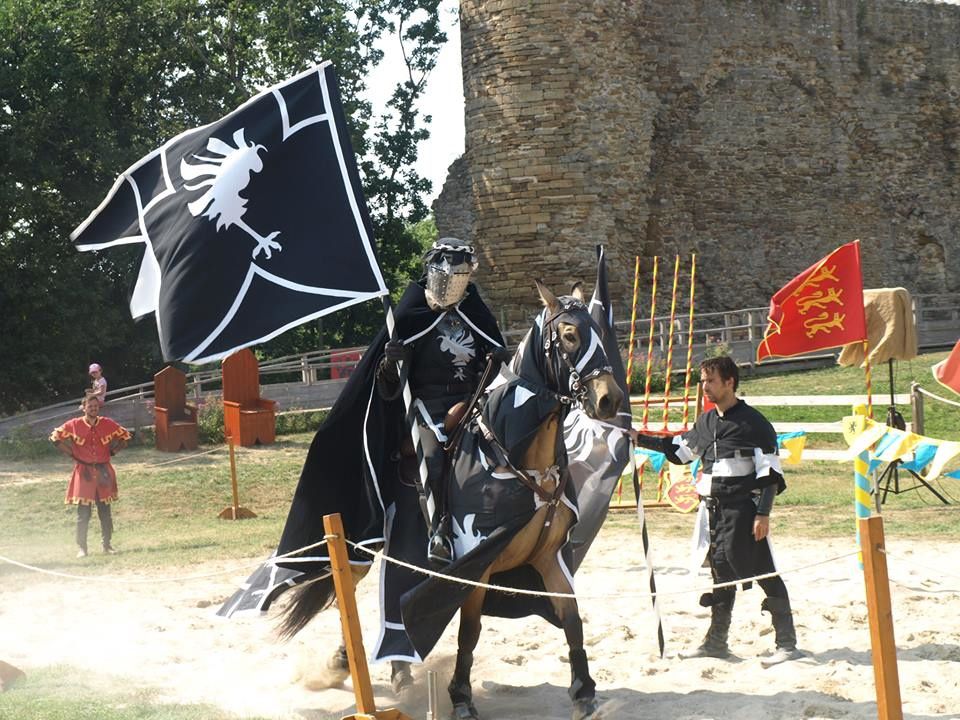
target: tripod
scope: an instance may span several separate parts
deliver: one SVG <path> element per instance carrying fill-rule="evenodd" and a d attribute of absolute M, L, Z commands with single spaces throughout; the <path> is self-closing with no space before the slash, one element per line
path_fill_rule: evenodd
<path fill-rule="evenodd" d="M 874 489 L 877 511 L 880 512 L 882 504 L 886 502 L 888 493 L 898 494 L 919 488 L 924 487 L 928 490 L 944 504 L 949 504 L 948 500 L 915 471 L 908 468 L 900 468 L 901 460 L 895 459 L 886 466 L 878 478 Z M 906 425 L 904 418 L 895 407 L 893 364 L 893 359 L 889 359 L 888 363 L 890 387 L 890 404 L 887 410 L 886 426 L 905 431 Z M 904 469 L 917 483 L 906 488 L 900 488 L 900 473 Z"/>

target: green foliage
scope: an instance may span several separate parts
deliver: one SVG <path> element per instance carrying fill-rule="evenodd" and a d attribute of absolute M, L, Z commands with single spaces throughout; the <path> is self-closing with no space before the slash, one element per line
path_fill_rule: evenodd
<path fill-rule="evenodd" d="M 703 354 L 704 359 L 730 356 L 732 351 L 730 344 L 722 341 L 718 341 L 707 345 Z"/>
<path fill-rule="evenodd" d="M 0 460 L 34 460 L 40 458 L 58 455 L 59 451 L 54 444 L 47 439 L 38 438 L 25 426 L 14 430 L 9 437 L 0 439 Z"/>
<path fill-rule="evenodd" d="M 647 357 L 645 353 L 634 357 L 629 380 L 629 385 L 633 395 L 642 395 L 646 393 Z M 650 385 L 649 389 L 651 393 L 662 393 L 665 387 L 665 360 L 658 355 L 654 355 L 651 362 L 650 375 Z"/>
<path fill-rule="evenodd" d="M 143 250 L 135 244 L 99 253 L 77 253 L 68 234 L 101 202 L 119 173 L 179 131 L 216 120 L 261 88 L 326 59 L 334 63 L 367 198 L 381 265 L 391 288 L 400 289 L 418 273 L 419 244 L 410 227 L 427 216 L 423 198 L 430 185 L 413 170 L 418 143 L 426 137 L 428 120 L 416 108 L 445 37 L 438 27 L 438 0 L 330 0 L 314 3 L 171 0 L 40 0 L 0 4 L 0 200 L 0 338 L 0 412 L 14 412 L 76 395 L 87 385 L 86 366 L 94 360 L 103 364 L 111 389 L 145 381 L 162 365 L 154 322 L 132 323 L 126 305 Z M 395 90 L 386 116 L 375 119 L 362 93 L 371 70 L 383 58 L 375 42 L 387 34 L 403 44 L 410 72 Z M 372 302 L 340 317 L 326 344 L 358 344 L 382 323 L 382 311 Z M 317 326 L 310 326 L 261 347 L 267 357 L 316 349 L 322 340 Z"/>
<path fill-rule="evenodd" d="M 206 402 L 199 407 L 197 413 L 198 439 L 201 444 L 221 444 L 225 441 L 224 422 L 224 413 L 222 400 L 214 399 Z"/>
<path fill-rule="evenodd" d="M 308 432 L 315 432 L 328 414 L 328 410 L 320 410 L 316 411 L 309 411 L 291 412 L 278 416 L 276 420 L 276 435 L 289 435 Z"/>

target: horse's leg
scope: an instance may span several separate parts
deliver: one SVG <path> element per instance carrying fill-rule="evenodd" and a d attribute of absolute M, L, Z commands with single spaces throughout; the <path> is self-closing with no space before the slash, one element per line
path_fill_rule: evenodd
<path fill-rule="evenodd" d="M 571 674 L 571 684 L 568 692 L 574 705 L 572 716 L 573 720 L 583 720 L 593 717 L 597 707 L 595 696 L 595 682 L 589 674 L 587 657 L 583 645 L 583 627 L 576 600 L 572 598 L 561 598 L 551 597 L 551 603 L 562 624 L 568 645 Z M 573 592 L 566 575 L 561 568 L 554 552 L 542 554 L 531 562 L 542 576 L 546 591 L 569 594 Z"/>
<path fill-rule="evenodd" d="M 391 662 L 391 685 L 394 693 L 399 695 L 408 690 L 413 688 L 414 682 L 410 661 L 395 660 Z"/>
<path fill-rule="evenodd" d="M 342 638 L 341 644 L 329 658 L 321 669 L 308 675 L 304 674 L 301 680 L 305 687 L 312 690 L 319 690 L 341 686 L 350 674 L 345 642 Z M 351 564 L 350 569 L 354 587 L 369 573 L 370 565 L 359 565 Z"/>
<path fill-rule="evenodd" d="M 480 636 L 482 607 L 486 590 L 478 587 L 469 596 L 460 609 L 460 622 L 458 636 L 458 649 L 454 673 L 449 685 L 448 690 L 453 706 L 453 717 L 459 720 L 478 720 L 480 716 L 472 702 L 472 693 L 470 676 L 473 662 L 473 652 L 477 645 Z M 489 577 L 487 573 L 480 581 L 486 583 Z"/>

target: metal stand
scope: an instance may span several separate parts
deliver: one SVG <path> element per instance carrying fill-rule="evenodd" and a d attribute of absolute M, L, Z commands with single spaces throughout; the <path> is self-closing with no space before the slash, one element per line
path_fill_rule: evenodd
<path fill-rule="evenodd" d="M 902 489 L 900 485 L 901 460 L 893 460 L 884 469 L 877 480 L 874 491 L 876 498 L 876 508 L 879 513 L 889 493 L 898 494 L 923 487 L 927 489 L 944 504 L 949 505 L 949 501 L 935 489 L 923 478 L 913 470 L 905 469 L 917 483 Z M 888 363 L 890 387 L 890 404 L 887 410 L 886 422 L 887 426 L 902 430 L 906 427 L 903 417 L 896 409 L 894 399 L 894 389 L 893 360 L 889 358 Z"/>

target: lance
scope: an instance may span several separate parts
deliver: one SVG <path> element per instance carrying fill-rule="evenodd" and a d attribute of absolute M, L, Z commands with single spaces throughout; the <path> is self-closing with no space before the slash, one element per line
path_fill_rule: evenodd
<path fill-rule="evenodd" d="M 676 315 L 676 303 L 678 284 L 680 258 L 678 253 L 675 258 L 668 336 L 668 346 L 665 371 L 664 394 L 664 401 L 662 417 L 662 427 L 664 431 L 668 430 L 670 395 L 672 374 L 672 360 L 674 341 L 674 327 Z M 661 501 L 663 497 L 664 472 L 662 468 L 658 480 L 657 500 Z"/>
<path fill-rule="evenodd" d="M 688 341 L 683 403 L 683 415 L 682 422 L 684 430 L 688 429 L 690 398 L 690 384 L 692 360 L 694 315 L 695 289 L 696 261 L 696 255 L 692 253 L 691 258 L 690 291 L 689 304 L 688 326 L 687 337 Z"/>
<path fill-rule="evenodd" d="M 626 383 L 628 406 L 630 397 L 632 374 L 632 369 L 634 350 L 636 311 L 638 295 L 639 267 L 640 269 L 639 256 L 635 256 L 635 272 L 633 290 L 631 316 L 629 337 L 627 366 L 626 371 Z M 622 500 L 623 481 L 622 476 L 618 481 L 617 491 L 618 503 Z M 640 503 L 639 489 L 635 474 L 634 488 L 637 493 L 637 499 Z M 632 423 L 632 411 L 631 413 L 631 425 Z"/>
<path fill-rule="evenodd" d="M 662 430 L 668 430 L 668 419 L 671 384 L 672 366 L 672 357 L 674 341 L 674 326 L 676 314 L 676 302 L 678 283 L 679 267 L 680 257 L 676 254 L 673 282 L 668 335 L 668 347 L 666 361 L 665 375 L 664 402 L 662 418 Z"/>
<path fill-rule="evenodd" d="M 649 328 L 648 333 L 647 356 L 645 375 L 645 383 L 644 406 L 642 420 L 642 428 L 646 429 L 648 425 L 649 404 L 651 389 L 653 344 L 656 303 L 656 296 L 658 272 L 658 257 L 655 255 L 653 267 L 650 312 Z"/>

